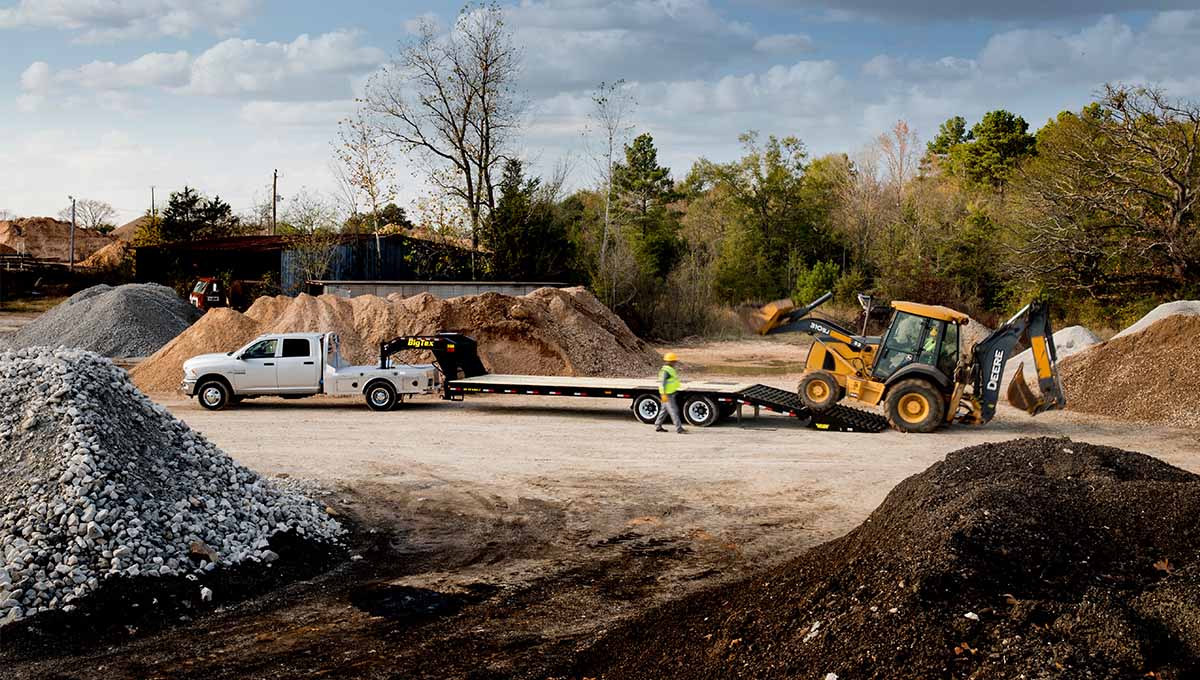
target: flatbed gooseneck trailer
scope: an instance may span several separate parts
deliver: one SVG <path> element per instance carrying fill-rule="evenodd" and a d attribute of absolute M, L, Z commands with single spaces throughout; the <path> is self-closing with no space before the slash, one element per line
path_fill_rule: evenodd
<path fill-rule="evenodd" d="M 441 399 L 462 400 L 469 394 L 508 394 L 627 399 L 636 418 L 643 423 L 653 423 L 662 407 L 655 378 L 604 378 L 490 374 L 478 356 L 477 343 L 473 338 L 459 333 L 441 333 L 428 336 L 401 336 L 381 345 L 380 367 L 387 367 L 392 356 L 400 351 L 419 350 L 432 352 L 443 377 Z M 809 409 L 795 393 L 765 385 L 710 381 L 690 381 L 683 383 L 678 393 L 684 417 L 693 426 L 707 427 L 732 417 L 741 417 L 741 407 L 746 406 L 795 417 L 816 429 L 850 432 L 881 432 L 889 426 L 884 416 L 840 405 L 819 413 Z"/>

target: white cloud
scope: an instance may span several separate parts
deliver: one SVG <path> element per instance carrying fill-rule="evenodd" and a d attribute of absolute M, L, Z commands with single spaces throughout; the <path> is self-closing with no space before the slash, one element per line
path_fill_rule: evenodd
<path fill-rule="evenodd" d="M 21 86 L 27 95 L 76 94 L 81 90 L 109 93 L 150 88 L 202 96 L 269 96 L 284 99 L 329 99 L 353 96 L 357 81 L 385 59 L 382 50 L 359 44 L 359 33 L 336 31 L 315 37 L 303 35 L 288 43 L 233 39 L 222 41 L 194 58 L 187 52 L 149 53 L 125 63 L 96 61 L 73 68 L 55 70 L 45 62 L 33 62 L 21 75 Z"/>
<path fill-rule="evenodd" d="M 262 0 L 126 0 L 114 1 L 92 0 L 20 0 L 16 6 L 0 9 L 0 29 L 25 27 L 59 29 L 75 33 L 78 39 L 85 42 L 104 42 L 151 37 L 185 37 L 194 32 L 209 31 L 219 35 L 231 33 L 247 18 L 257 11 Z"/>
<path fill-rule="evenodd" d="M 754 45 L 754 51 L 771 54 L 785 54 L 806 51 L 812 48 L 813 43 L 808 35 L 789 33 L 766 36 L 757 40 Z"/>
<path fill-rule="evenodd" d="M 271 94 L 285 98 L 305 98 L 322 93 L 335 96 L 347 94 L 350 83 L 346 76 L 370 69 L 382 63 L 387 55 L 378 48 L 358 44 L 361 34 L 351 31 L 336 31 L 312 38 L 304 34 L 289 43 L 228 39 L 214 46 L 195 59 L 191 66 L 191 75 L 185 91 L 192 94 L 231 96 L 246 94 L 257 95 Z M 330 92 L 330 87 L 335 87 L 340 91 Z"/>
<path fill-rule="evenodd" d="M 425 26 L 429 26 L 435 34 L 446 31 L 446 27 L 444 23 L 438 15 L 431 11 L 428 11 L 420 15 L 408 19 L 403 22 L 403 27 L 406 33 L 410 35 L 419 35 Z"/>

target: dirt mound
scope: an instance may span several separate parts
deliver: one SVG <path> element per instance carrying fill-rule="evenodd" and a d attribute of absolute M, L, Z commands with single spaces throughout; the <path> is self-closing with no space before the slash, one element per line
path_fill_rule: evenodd
<path fill-rule="evenodd" d="M 844 536 L 750 580 L 662 606 L 607 634 L 577 662 L 571 677 L 630 678 L 943 678 L 1184 677 L 1200 663 L 1200 532 L 1194 518 L 1200 510 L 1200 477 L 1141 454 L 1046 437 L 966 448 L 899 484 L 863 524 Z"/>
<path fill-rule="evenodd" d="M 259 326 L 255 321 L 232 309 L 220 308 L 210 310 L 187 330 L 177 336 L 130 371 L 131 379 L 142 392 L 155 393 L 169 392 L 178 388 L 183 378 L 182 365 L 187 359 L 202 354 L 232 351 L 239 348 L 260 334 Z"/>
<path fill-rule="evenodd" d="M 21 253 L 26 253 L 35 258 L 62 261 L 69 261 L 71 228 L 70 223 L 40 216 L 9 221 L 0 221 L 0 244 L 6 245 Z M 83 261 L 97 251 L 112 242 L 112 238 L 92 229 L 77 227 L 75 231 L 75 258 L 77 262 Z"/>
<path fill-rule="evenodd" d="M 111 270 L 120 267 L 129 255 L 131 250 L 128 242 L 116 241 L 103 247 L 79 263 L 81 267 L 103 270 Z"/>
<path fill-rule="evenodd" d="M 110 232 L 110 236 L 118 242 L 129 243 L 135 238 L 139 229 L 150 222 L 150 218 L 143 215 L 117 228 Z"/>
<path fill-rule="evenodd" d="M 377 363 L 380 343 L 399 335 L 432 334 L 441 331 L 459 331 L 477 339 L 481 358 L 492 373 L 642 376 L 653 373 L 656 363 L 651 349 L 631 332 L 626 325 L 583 288 L 540 289 L 522 297 L 488 293 L 442 300 L 431 295 L 341 298 L 333 295 L 258 298 L 244 315 L 225 310 L 218 316 L 205 318 L 134 370 L 133 377 L 139 388 L 152 393 L 175 389 L 181 378 L 182 362 L 195 354 L 230 351 L 261 333 L 331 331 L 340 334 L 343 359 L 355 363 Z M 428 361 L 431 357 L 416 354 L 402 358 L 409 361 Z"/>
<path fill-rule="evenodd" d="M 0 255 L 10 255 L 17 254 L 17 251 L 13 248 L 9 246 L 4 244 L 0 244 Z"/>
<path fill-rule="evenodd" d="M 1200 333 L 1200 315 L 1173 315 L 1161 319 L 1142 331 L 1118 337 L 1060 361 L 1059 369 L 1069 409 L 1137 421 L 1164 422 L 1187 427 L 1200 427 L 1200 405 L 1195 398 L 1192 387 L 1200 378 L 1200 347 L 1194 340 Z"/>
<path fill-rule="evenodd" d="M 20 329 L 9 341 L 10 347 L 28 347 L 37 346 L 82 348 L 109 357 L 138 357 L 150 355 L 186 329 L 199 315 L 196 309 L 178 296 L 172 289 L 156 284 L 129 284 L 116 287 L 100 284 L 77 293 Z"/>

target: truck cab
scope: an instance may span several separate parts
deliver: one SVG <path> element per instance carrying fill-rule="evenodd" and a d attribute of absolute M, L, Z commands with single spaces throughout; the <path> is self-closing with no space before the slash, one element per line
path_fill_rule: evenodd
<path fill-rule="evenodd" d="M 226 292 L 220 282 L 214 277 L 201 277 L 195 283 L 189 297 L 189 302 L 199 310 L 204 311 L 214 308 L 227 306 Z"/>
<path fill-rule="evenodd" d="M 184 363 L 183 393 L 196 397 L 203 408 L 219 411 L 246 398 L 268 396 L 299 398 L 323 394 L 334 396 L 362 395 L 371 409 L 379 411 L 392 410 L 407 396 L 435 392 L 440 386 L 440 374 L 434 365 L 414 365 L 394 366 L 384 361 L 378 366 L 345 366 L 341 360 L 338 336 L 332 333 L 281 333 L 261 335 L 235 351 L 195 356 Z"/>

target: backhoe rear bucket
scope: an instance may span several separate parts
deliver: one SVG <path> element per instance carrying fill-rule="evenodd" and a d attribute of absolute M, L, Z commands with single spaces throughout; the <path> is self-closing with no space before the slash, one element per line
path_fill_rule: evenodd
<path fill-rule="evenodd" d="M 1035 395 L 1026 382 L 1023 371 L 1023 363 L 1021 363 L 1012 377 L 1006 395 L 1008 400 L 1011 405 L 1032 415 L 1044 410 L 1045 400 Z"/>
<path fill-rule="evenodd" d="M 797 308 L 795 303 L 790 299 L 785 298 L 768 303 L 749 315 L 746 322 L 750 329 L 756 334 L 765 335 L 776 326 L 783 315 Z"/>

